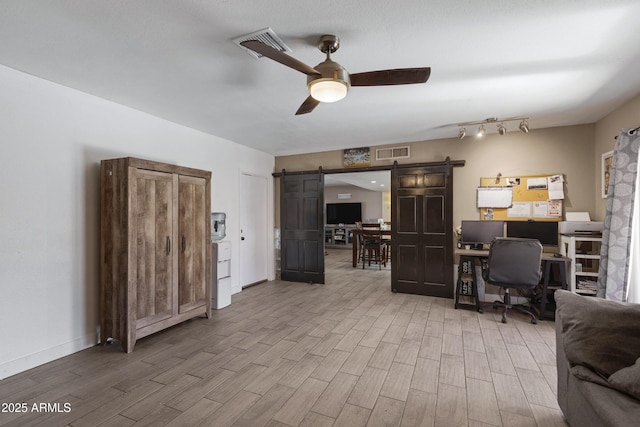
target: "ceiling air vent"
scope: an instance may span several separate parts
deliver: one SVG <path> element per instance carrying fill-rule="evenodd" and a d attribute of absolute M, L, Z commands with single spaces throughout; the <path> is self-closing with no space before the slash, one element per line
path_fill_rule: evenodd
<path fill-rule="evenodd" d="M 405 146 L 401 147 L 386 148 L 376 149 L 376 160 L 385 160 L 406 158 L 410 157 L 410 146 Z"/>
<path fill-rule="evenodd" d="M 239 45 L 241 42 L 249 40 L 257 40 L 273 48 L 282 52 L 291 52 L 291 50 L 270 27 L 248 34 L 237 37 L 231 40 L 236 44 L 252 56 L 257 59 L 261 58 L 263 55 Z"/>

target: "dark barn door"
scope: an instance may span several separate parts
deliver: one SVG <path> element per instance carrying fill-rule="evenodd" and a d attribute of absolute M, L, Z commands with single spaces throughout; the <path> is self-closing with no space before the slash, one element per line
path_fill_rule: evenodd
<path fill-rule="evenodd" d="M 452 201 L 453 197 L 452 166 L 448 163 L 437 166 L 411 167 L 404 168 L 396 166 L 392 170 L 392 265 L 391 282 L 392 291 L 396 292 L 453 298 L 453 232 Z"/>
<path fill-rule="evenodd" d="M 322 172 L 287 175 L 284 171 L 280 178 L 281 228 L 281 279 L 287 281 L 324 283 L 324 219 L 323 215 L 324 199 L 324 176 Z"/>

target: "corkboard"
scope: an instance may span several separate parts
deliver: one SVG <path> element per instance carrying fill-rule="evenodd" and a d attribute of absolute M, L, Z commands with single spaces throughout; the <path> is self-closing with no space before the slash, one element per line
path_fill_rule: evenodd
<path fill-rule="evenodd" d="M 541 189 L 528 189 L 529 180 L 544 179 L 557 174 L 550 174 L 548 175 L 527 175 L 517 176 L 482 178 L 480 180 L 480 187 L 512 187 L 512 197 L 513 203 L 512 208 L 480 208 L 480 219 L 507 220 L 515 221 L 518 220 L 561 221 L 562 217 L 562 200 L 556 201 L 549 203 L 549 193 L 547 188 Z M 527 215 L 527 206 L 531 207 L 530 208 Z"/>

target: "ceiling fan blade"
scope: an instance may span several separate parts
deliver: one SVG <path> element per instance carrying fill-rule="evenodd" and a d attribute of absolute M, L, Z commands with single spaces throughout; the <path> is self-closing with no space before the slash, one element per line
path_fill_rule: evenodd
<path fill-rule="evenodd" d="M 394 69 L 366 72 L 350 74 L 351 86 L 373 86 L 396 85 L 423 83 L 427 81 L 430 75 L 431 67 L 424 67 L 422 68 L 412 68 Z"/>
<path fill-rule="evenodd" d="M 320 102 L 311 96 L 309 96 L 303 103 L 296 112 L 295 115 L 307 114 L 308 113 L 312 112 L 315 108 Z"/>
<path fill-rule="evenodd" d="M 322 74 L 313 68 L 290 56 L 267 45 L 257 40 L 248 40 L 240 43 L 241 45 L 258 53 L 273 60 L 293 69 L 308 75 L 318 75 Z"/>

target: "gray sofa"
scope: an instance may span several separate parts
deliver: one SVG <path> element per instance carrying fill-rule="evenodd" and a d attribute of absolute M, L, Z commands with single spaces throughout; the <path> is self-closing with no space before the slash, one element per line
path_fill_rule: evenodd
<path fill-rule="evenodd" d="M 556 308 L 556 349 L 558 384 L 557 399 L 567 421 L 572 427 L 593 426 L 640 426 L 640 304 L 620 303 L 597 298 L 579 296 L 570 292 L 560 290 L 555 292 Z"/>

